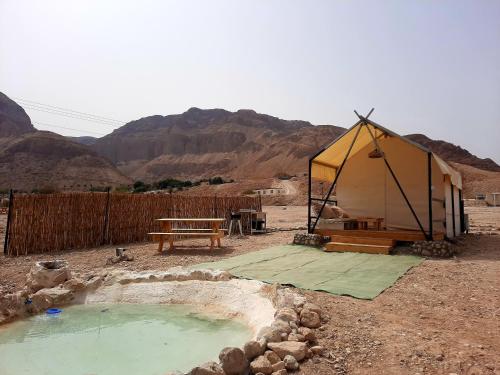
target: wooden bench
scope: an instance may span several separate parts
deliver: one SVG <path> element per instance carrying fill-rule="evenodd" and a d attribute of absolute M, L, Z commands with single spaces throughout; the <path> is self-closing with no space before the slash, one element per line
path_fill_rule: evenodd
<path fill-rule="evenodd" d="M 159 243 L 158 251 L 162 253 L 164 241 L 168 241 L 170 246 L 169 249 L 170 251 L 174 249 L 174 240 L 180 237 L 209 238 L 210 240 L 210 249 L 212 250 L 216 241 L 218 246 L 221 247 L 221 239 L 224 235 L 225 230 L 219 228 L 222 223 L 223 223 L 225 219 L 210 218 L 205 219 L 199 218 L 166 218 L 164 219 L 157 219 L 161 224 L 163 231 L 161 232 L 152 232 L 147 234 L 152 236 L 154 241 L 158 241 Z M 210 223 L 212 228 L 211 229 L 205 228 L 173 228 L 171 224 L 176 223 Z"/>

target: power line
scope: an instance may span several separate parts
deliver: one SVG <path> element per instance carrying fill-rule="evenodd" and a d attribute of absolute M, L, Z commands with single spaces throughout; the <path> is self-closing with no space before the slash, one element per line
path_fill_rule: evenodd
<path fill-rule="evenodd" d="M 44 107 L 62 112 L 70 113 L 80 115 L 87 117 L 94 118 L 98 120 L 113 122 L 121 124 L 125 123 L 124 121 L 118 120 L 111 118 L 79 111 L 71 109 L 55 106 L 34 101 L 21 98 L 13 98 L 31 105 L 35 105 L 43 108 Z"/>
<path fill-rule="evenodd" d="M 113 127 L 115 128 L 124 124 L 114 123 L 102 120 L 98 120 L 91 118 L 87 117 L 59 111 L 47 108 L 41 107 L 25 104 L 23 104 L 23 107 L 29 109 L 56 115 L 69 118 L 82 120 L 96 123 Z"/>
<path fill-rule="evenodd" d="M 36 121 L 38 122 L 31 122 L 35 125 L 45 126 L 48 127 L 59 128 L 69 130 L 79 131 L 79 132 L 83 131 L 87 133 L 90 133 L 102 136 L 106 135 L 106 134 L 94 132 L 93 131 L 78 129 L 67 127 L 55 125 Z"/>

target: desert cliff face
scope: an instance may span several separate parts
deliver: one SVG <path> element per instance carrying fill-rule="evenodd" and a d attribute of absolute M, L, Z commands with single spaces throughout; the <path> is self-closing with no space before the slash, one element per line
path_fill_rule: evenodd
<path fill-rule="evenodd" d="M 175 178 L 197 180 L 218 175 L 242 181 L 271 178 L 285 174 L 303 177 L 307 171 L 309 158 L 344 132 L 345 128 L 329 125 L 314 126 L 307 121 L 290 121 L 248 110 L 232 112 L 221 109 L 204 109 L 192 108 L 181 114 L 164 116 L 156 115 L 132 121 L 101 138 L 85 137 L 63 137 L 54 133 L 37 131 L 25 111 L 6 96 L 0 93 L 0 188 L 30 189 L 44 187 L 63 189 L 86 189 L 92 186 L 114 186 L 130 184 L 133 180 L 156 181 L 167 178 Z M 425 146 L 449 162 L 454 162 L 463 174 L 467 185 L 474 186 L 464 191 L 469 196 L 481 188 L 494 189 L 497 185 L 500 166 L 490 159 L 480 159 L 460 147 L 444 141 L 435 141 L 421 134 L 411 134 L 408 138 Z"/>
<path fill-rule="evenodd" d="M 35 188 L 66 189 L 85 189 L 94 186 L 114 186 L 131 183 L 130 179 L 117 170 L 112 163 L 98 155 L 87 147 L 69 140 L 67 138 L 51 132 L 37 131 L 33 126 L 29 117 L 22 108 L 0 92 L 0 188 L 5 189 L 11 188 L 28 191 Z"/>

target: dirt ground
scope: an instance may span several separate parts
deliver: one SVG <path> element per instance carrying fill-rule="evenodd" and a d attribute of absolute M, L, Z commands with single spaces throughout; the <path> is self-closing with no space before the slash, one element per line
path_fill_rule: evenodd
<path fill-rule="evenodd" d="M 471 207 L 466 209 L 470 216 L 471 233 L 458 241 L 460 253 L 456 258 L 444 260 L 427 259 L 419 266 L 411 270 L 393 286 L 372 301 L 368 301 L 318 292 L 304 291 L 309 299 L 320 305 L 330 318 L 318 332 L 319 343 L 327 349 L 328 358 L 316 357 L 301 365 L 300 373 L 306 375 L 351 374 L 500 374 L 500 208 Z M 212 252 L 204 245 L 207 240 L 187 241 L 172 253 L 157 254 L 156 245 L 149 243 L 130 245 L 128 251 L 135 256 L 135 260 L 112 266 L 133 270 L 162 269 L 220 259 L 291 241 L 296 231 L 286 230 L 258 236 L 239 238 L 235 237 L 223 239 L 224 248 Z M 0 257 L 0 293 L 16 290 L 23 286 L 26 274 L 35 260 L 52 258 L 65 258 L 76 272 L 96 272 L 107 267 L 105 260 L 114 253 L 114 246 L 55 254 L 13 258 Z M 306 225 L 306 207 L 266 207 L 269 227 L 288 229 Z"/>

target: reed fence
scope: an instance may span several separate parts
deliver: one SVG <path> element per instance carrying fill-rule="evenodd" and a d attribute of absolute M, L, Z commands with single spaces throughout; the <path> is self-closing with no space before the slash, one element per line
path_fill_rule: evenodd
<path fill-rule="evenodd" d="M 159 224 L 155 219 L 164 217 L 207 218 L 221 217 L 227 219 L 223 227 L 228 227 L 231 211 L 246 209 L 262 210 L 259 197 L 249 197 L 185 196 L 165 194 L 132 194 L 91 192 L 87 193 L 26 194 L 15 194 L 11 197 L 4 248 L 5 254 L 13 256 L 89 248 L 107 244 L 122 244 L 144 241 L 148 239 L 147 233 L 160 230 Z M 248 231 L 250 224 L 249 215 L 243 215 L 243 225 Z M 190 224 L 191 228 L 197 224 Z"/>

